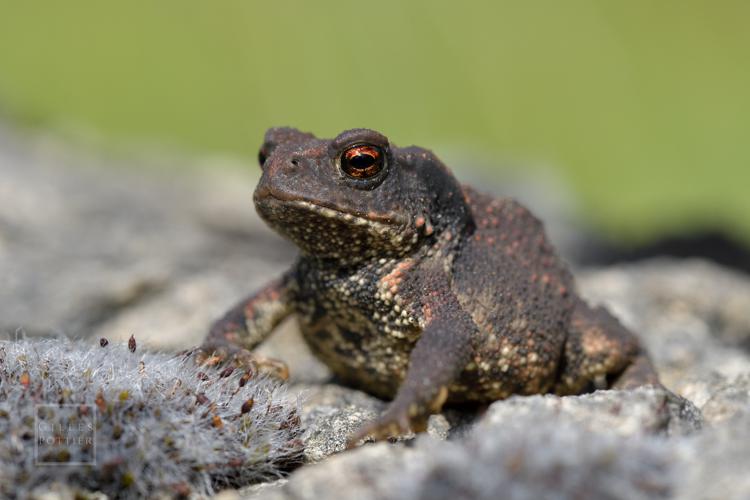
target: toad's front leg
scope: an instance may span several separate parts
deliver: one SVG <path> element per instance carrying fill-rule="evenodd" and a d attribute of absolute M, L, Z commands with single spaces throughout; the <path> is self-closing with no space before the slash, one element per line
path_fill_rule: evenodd
<path fill-rule="evenodd" d="M 254 294 L 238 303 L 212 325 L 208 335 L 197 352 L 198 361 L 205 364 L 214 365 L 229 362 L 242 367 L 258 367 L 281 378 L 286 378 L 288 374 L 287 366 L 278 361 L 261 357 L 249 351 L 264 340 L 283 319 L 293 312 L 293 300 L 295 283 L 293 271 L 289 271 L 280 278 L 271 282 Z"/>
<path fill-rule="evenodd" d="M 420 290 L 430 290 L 420 301 L 422 305 L 422 314 L 425 325 L 422 334 L 411 353 L 406 376 L 394 399 L 383 415 L 374 422 L 364 427 L 350 438 L 348 446 L 352 447 L 367 437 L 380 440 L 401 435 L 410 431 L 421 432 L 426 429 L 428 416 L 440 411 L 448 396 L 448 387 L 455 381 L 472 357 L 476 327 L 471 318 L 461 307 L 450 287 L 447 277 L 440 271 L 439 277 L 421 281 Z"/>

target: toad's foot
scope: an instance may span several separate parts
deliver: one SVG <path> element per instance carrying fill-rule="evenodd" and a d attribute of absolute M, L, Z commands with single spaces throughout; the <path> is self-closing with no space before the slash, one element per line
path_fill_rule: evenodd
<path fill-rule="evenodd" d="M 219 344 L 207 343 L 188 353 L 188 355 L 194 355 L 195 360 L 199 365 L 209 367 L 221 367 L 230 373 L 235 369 L 241 369 L 252 375 L 260 373 L 284 381 L 289 378 L 289 368 L 283 361 L 259 355 L 241 347 L 230 344 Z"/>
<path fill-rule="evenodd" d="M 347 442 L 347 449 L 354 448 L 364 440 L 370 439 L 376 441 L 400 437 L 412 432 L 424 432 L 427 427 L 428 414 L 418 414 L 413 407 L 411 412 L 406 408 L 401 408 L 397 406 L 391 408 L 375 421 L 364 426 L 350 437 Z"/>

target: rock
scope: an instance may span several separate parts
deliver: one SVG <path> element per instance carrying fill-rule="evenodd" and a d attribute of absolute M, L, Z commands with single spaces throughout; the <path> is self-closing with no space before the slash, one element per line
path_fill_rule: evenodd
<path fill-rule="evenodd" d="M 750 434 L 750 407 L 745 405 L 744 412 L 705 428 L 704 431 L 674 444 L 681 457 L 680 463 L 674 475 L 674 498 L 682 498 L 690 500 L 719 499 L 750 499 Z"/>
<path fill-rule="evenodd" d="M 637 390 L 627 391 L 599 391 L 579 396 L 558 397 L 553 395 L 537 396 L 517 396 L 493 403 L 474 429 L 479 433 L 486 429 L 500 428 L 504 422 L 527 419 L 533 416 L 549 415 L 550 420 L 565 419 L 591 431 L 606 434 L 611 433 L 623 436 L 664 433 L 668 435 L 688 434 L 701 428 L 702 418 L 699 410 L 689 401 L 662 389 L 654 388 L 642 388 Z"/>
<path fill-rule="evenodd" d="M 408 482 L 397 483 L 401 478 L 397 472 L 405 473 L 413 469 L 415 462 L 425 459 L 422 451 L 407 448 L 402 445 L 393 445 L 384 442 L 365 446 L 352 451 L 332 456 L 324 462 L 304 467 L 295 472 L 286 483 L 270 491 L 264 491 L 259 494 L 252 492 L 243 498 L 278 500 L 285 499 L 334 499 L 355 498 L 359 500 L 370 500 L 390 498 L 406 498 L 397 494 L 401 486 L 409 486 Z"/>
<path fill-rule="evenodd" d="M 335 385 L 325 385 L 323 386 L 295 386 L 294 390 L 299 392 L 303 400 L 302 411 L 302 426 L 307 430 L 303 439 L 305 443 L 305 461 L 312 463 L 317 462 L 330 455 L 345 450 L 347 438 L 363 425 L 377 417 L 385 409 L 385 403 L 362 392 Z"/>
<path fill-rule="evenodd" d="M 670 465 L 673 455 L 664 443 L 643 437 L 627 438 L 614 434 L 593 433 L 565 420 L 558 422 L 533 417 L 523 423 L 510 421 L 490 433 L 475 435 L 464 443 L 449 443 L 441 446 L 431 442 L 424 450 L 421 467 L 410 476 L 399 476 L 400 491 L 413 493 L 393 498 L 446 499 L 464 498 L 495 499 L 499 496 L 517 499 L 570 498 L 592 499 L 601 498 L 663 498 L 668 496 L 670 489 Z"/>
<path fill-rule="evenodd" d="M 51 484 L 38 487 L 28 493 L 31 500 L 74 500 L 84 498 L 92 500 L 107 500 L 108 496 L 100 492 L 93 492 L 79 487 L 57 482 Z"/>
<path fill-rule="evenodd" d="M 188 347 L 204 335 L 209 321 L 282 270 L 292 259 L 295 252 L 267 229 L 253 213 L 251 198 L 258 172 L 240 168 L 200 169 L 186 176 L 185 161 L 174 158 L 167 163 L 151 158 L 100 157 L 51 140 L 27 137 L 0 125 L 0 284 L 0 333 L 13 336 L 19 330 L 31 335 L 107 336 L 126 340 L 132 333 L 166 347 Z"/>
<path fill-rule="evenodd" d="M 224 490 L 217 495 L 213 500 L 226 500 L 233 500 L 249 498 L 266 499 L 271 499 L 276 498 L 281 494 L 280 490 L 289 480 L 282 478 L 276 480 L 249 486 L 236 490 Z M 220 496 L 222 498 L 216 498 Z"/>
<path fill-rule="evenodd" d="M 507 498 L 665 498 L 671 490 L 671 468 L 677 453 L 666 440 L 650 437 L 655 434 L 664 435 L 670 427 L 695 429 L 701 425 L 696 413 L 679 411 L 680 404 L 689 407 L 689 403 L 672 400 L 664 390 L 643 389 L 629 393 L 602 391 L 583 397 L 517 397 L 494 403 L 465 439 L 442 442 L 428 436 L 419 437 L 412 447 L 396 444 L 379 443 L 334 456 L 313 467 L 304 467 L 296 472 L 268 498 L 299 499 L 327 498 L 412 499 L 496 498 L 501 491 Z"/>
<path fill-rule="evenodd" d="M 733 381 L 719 385 L 712 393 L 711 397 L 702 408 L 707 418 L 713 423 L 717 423 L 734 417 L 740 414 L 750 414 L 750 374 L 745 375 L 737 378 Z"/>

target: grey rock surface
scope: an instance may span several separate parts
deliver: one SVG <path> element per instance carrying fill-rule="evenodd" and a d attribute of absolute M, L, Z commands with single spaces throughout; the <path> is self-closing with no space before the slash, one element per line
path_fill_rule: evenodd
<path fill-rule="evenodd" d="M 697 379 L 702 386 L 703 395 L 695 393 L 695 400 L 705 401 L 702 405 L 702 412 L 705 420 L 713 424 L 719 424 L 728 420 L 744 417 L 750 417 L 750 374 L 745 374 L 732 379 L 727 379 L 717 375 L 704 381 Z"/>
<path fill-rule="evenodd" d="M 293 251 L 261 224 L 253 214 L 251 196 L 257 174 L 256 169 L 234 167 L 226 161 L 209 160 L 202 166 L 133 157 L 105 157 L 75 149 L 52 138 L 29 138 L 0 125 L 0 332 L 11 335 L 21 330 L 32 335 L 106 336 L 126 340 L 133 332 L 156 347 L 175 348 L 193 345 L 203 337 L 207 323 L 235 301 L 281 270 L 293 257 Z"/>
<path fill-rule="evenodd" d="M 690 402 L 663 389 L 653 388 L 644 388 L 634 391 L 598 391 L 592 394 L 568 397 L 558 397 L 551 395 L 521 397 L 517 396 L 491 404 L 488 411 L 476 425 L 475 430 L 480 431 L 486 426 L 489 431 L 494 427 L 499 428 L 507 421 L 531 419 L 546 414 L 559 419 L 565 419 L 587 430 L 604 434 L 611 433 L 623 436 L 632 436 L 638 434 L 654 434 L 677 435 L 689 434 L 700 429 L 702 425 L 702 417 L 699 409 Z"/>
<path fill-rule="evenodd" d="M 521 498 L 750 498 L 750 302 L 750 277 L 698 260 L 652 260 L 634 264 L 579 271 L 579 288 L 591 302 L 605 304 L 645 341 L 665 385 L 679 397 L 652 388 L 626 393 L 609 391 L 574 397 L 517 397 L 474 410 L 450 409 L 431 419 L 427 435 L 342 451 L 352 431 L 381 412 L 387 403 L 335 383 L 328 369 L 314 358 L 290 320 L 260 348 L 263 354 L 287 360 L 291 371 L 289 392 L 301 395 L 307 463 L 285 479 L 223 494 L 228 498 Z M 102 155 L 76 149 L 53 138 L 29 138 L 0 126 L 0 334 L 12 338 L 20 328 L 29 335 L 126 338 L 135 333 L 140 345 L 175 350 L 198 344 L 211 321 L 239 299 L 284 269 L 293 259 L 294 251 L 263 226 L 252 210 L 251 195 L 258 172 L 223 159 L 185 160 Z M 571 235 L 568 216 L 546 221 L 551 233 Z M 533 188 L 521 195 L 533 207 Z M 562 245 L 572 249 L 581 243 L 574 238 Z"/>
<path fill-rule="evenodd" d="M 380 443 L 335 456 L 318 465 L 302 468 L 271 492 L 265 491 L 263 498 L 303 499 L 324 498 L 408 499 L 497 498 L 500 491 L 506 498 L 667 498 L 672 490 L 671 467 L 678 454 L 665 437 L 670 424 L 695 431 L 700 423 L 698 414 L 665 411 L 667 395 L 662 390 L 644 389 L 627 393 L 606 390 L 584 397 L 566 397 L 542 396 L 527 398 L 517 397 L 493 403 L 464 439 L 442 442 L 428 436 L 420 437 L 410 447 Z"/>
<path fill-rule="evenodd" d="M 681 456 L 674 469 L 674 498 L 698 499 L 745 499 L 750 498 L 750 434 L 750 420 L 746 404 L 743 414 L 708 427 L 688 439 L 672 443 Z"/>
<path fill-rule="evenodd" d="M 273 484 L 259 493 L 255 490 L 242 490 L 243 498 L 302 499 L 326 498 L 402 499 L 507 498 L 513 499 L 602 498 L 630 499 L 635 498 L 747 498 L 750 488 L 746 475 L 750 449 L 750 420 L 744 414 L 726 425 L 702 428 L 700 415 L 692 405 L 661 390 L 644 388 L 633 392 L 603 391 L 584 396 L 559 398 L 554 396 L 518 397 L 493 403 L 468 434 L 460 440 L 439 441 L 429 436 L 422 436 L 410 445 L 378 443 L 334 456 L 316 465 L 301 468 L 284 481 Z"/>
<path fill-rule="evenodd" d="M 305 458 L 309 463 L 317 462 L 333 454 L 344 450 L 348 436 L 355 432 L 359 427 L 372 420 L 387 406 L 384 402 L 362 392 L 332 384 L 318 386 L 298 386 L 294 388 L 300 391 L 303 399 L 302 414 L 303 427 L 308 430 L 304 438 L 306 447 Z"/>

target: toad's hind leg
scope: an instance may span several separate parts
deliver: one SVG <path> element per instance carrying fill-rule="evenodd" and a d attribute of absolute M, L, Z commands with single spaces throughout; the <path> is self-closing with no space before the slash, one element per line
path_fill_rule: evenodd
<path fill-rule="evenodd" d="M 603 307 L 592 308 L 579 299 L 573 314 L 564 353 L 564 357 L 555 391 L 559 395 L 583 393 L 595 389 L 629 389 L 645 385 L 660 385 L 656 372 L 648 356 L 635 335 L 625 327 Z"/>

